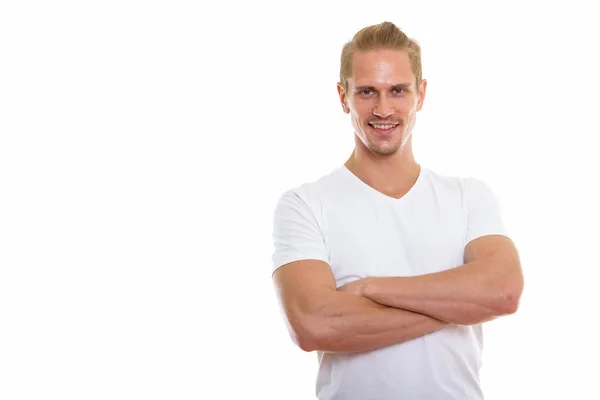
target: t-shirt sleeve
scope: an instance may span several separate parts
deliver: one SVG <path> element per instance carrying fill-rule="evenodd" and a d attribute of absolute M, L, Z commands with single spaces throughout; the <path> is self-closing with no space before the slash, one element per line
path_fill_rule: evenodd
<path fill-rule="evenodd" d="M 504 224 L 502 210 L 499 199 L 487 183 L 479 179 L 471 178 L 466 180 L 467 205 L 467 228 L 465 240 L 465 246 L 471 241 L 482 236 L 495 234 L 509 236 Z"/>
<path fill-rule="evenodd" d="M 281 196 L 275 208 L 273 223 L 273 230 L 274 252 L 272 258 L 272 272 L 282 266 L 291 262 L 306 259 L 316 259 L 329 263 L 323 234 L 313 213 L 307 203 L 294 191 L 288 191 Z"/>

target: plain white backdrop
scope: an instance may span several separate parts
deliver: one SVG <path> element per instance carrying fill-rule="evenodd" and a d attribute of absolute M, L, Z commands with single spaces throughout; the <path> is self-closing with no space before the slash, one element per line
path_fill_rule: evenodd
<path fill-rule="evenodd" d="M 53 2 L 7 1 L 0 4 L 0 399 L 313 399 L 317 358 L 294 347 L 285 329 L 271 283 L 272 215 L 278 196 L 287 189 L 322 176 L 345 161 L 353 147 L 351 124 L 340 108 L 335 88 L 342 45 L 360 28 L 389 19 L 422 45 L 424 77 L 429 81 L 427 97 L 414 131 L 413 148 L 418 162 L 443 174 L 484 178 L 499 196 L 508 230 L 519 249 L 527 282 L 518 314 L 486 324 L 482 379 L 487 399 L 600 399 L 597 381 L 600 331 L 597 322 L 599 211 L 598 102 L 600 65 L 596 55 L 600 33 L 591 2 L 435 2 L 431 1 L 299 2 L 295 3 L 158 1 Z"/>

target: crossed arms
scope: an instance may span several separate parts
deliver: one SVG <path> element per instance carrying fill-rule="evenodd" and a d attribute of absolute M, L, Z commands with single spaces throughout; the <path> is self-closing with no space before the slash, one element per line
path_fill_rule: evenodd
<path fill-rule="evenodd" d="M 338 288 L 330 268 L 325 262 L 317 260 L 304 260 L 292 262 L 277 269 L 273 276 L 277 295 L 284 313 L 289 332 L 295 343 L 304 351 L 351 352 L 367 351 L 405 341 L 434 332 L 451 324 L 468 325 L 481 323 L 516 311 L 523 288 L 523 277 L 518 252 L 513 243 L 508 237 L 500 235 L 486 235 L 471 241 L 465 248 L 464 265 L 440 272 L 410 277 L 369 277 L 352 282 Z"/>

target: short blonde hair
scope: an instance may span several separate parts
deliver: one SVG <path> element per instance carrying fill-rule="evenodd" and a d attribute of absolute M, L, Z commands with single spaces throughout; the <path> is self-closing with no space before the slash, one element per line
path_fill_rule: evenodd
<path fill-rule="evenodd" d="M 348 79 L 352 73 L 352 57 L 355 52 L 360 51 L 366 51 L 378 49 L 393 49 L 407 51 L 411 65 L 412 71 L 416 78 L 417 87 L 419 87 L 422 79 L 421 51 L 419 43 L 415 40 L 411 39 L 394 24 L 388 21 L 379 24 L 368 26 L 358 31 L 350 41 L 344 45 L 341 56 L 340 75 L 340 81 L 344 90 L 348 90 Z"/>

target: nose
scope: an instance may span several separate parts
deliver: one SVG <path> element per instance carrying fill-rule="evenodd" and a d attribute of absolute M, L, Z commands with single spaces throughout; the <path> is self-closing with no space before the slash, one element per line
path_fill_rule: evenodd
<path fill-rule="evenodd" d="M 380 96 L 377 103 L 373 109 L 373 114 L 381 118 L 386 118 L 394 114 L 395 111 L 392 102 L 388 100 L 385 96 Z"/>

